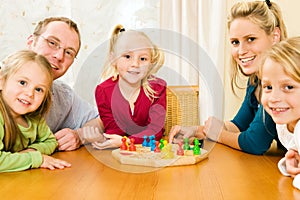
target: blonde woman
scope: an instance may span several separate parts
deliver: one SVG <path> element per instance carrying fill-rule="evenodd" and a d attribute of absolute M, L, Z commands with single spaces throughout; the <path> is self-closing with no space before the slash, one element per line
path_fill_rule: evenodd
<path fill-rule="evenodd" d="M 245 98 L 239 110 L 234 119 L 230 121 L 222 122 L 211 117 L 206 121 L 204 126 L 188 127 L 174 126 L 170 133 L 169 142 L 173 142 L 174 136 L 183 135 L 183 137 L 190 137 L 194 136 L 199 138 L 203 138 L 207 137 L 217 142 L 248 153 L 255 154 L 263 154 L 269 149 L 273 140 L 278 140 L 275 124 L 269 114 L 263 115 L 264 111 L 259 101 L 260 88 L 259 85 L 260 81 L 257 76 L 258 71 L 262 56 L 265 51 L 281 40 L 287 38 L 286 30 L 279 7 L 276 3 L 268 1 L 253 1 L 251 2 L 238 2 L 231 8 L 231 12 L 228 18 L 229 40 L 231 44 L 232 74 L 231 80 L 233 89 L 236 84 L 240 74 L 249 78 Z M 217 126 L 221 128 L 214 128 Z"/>

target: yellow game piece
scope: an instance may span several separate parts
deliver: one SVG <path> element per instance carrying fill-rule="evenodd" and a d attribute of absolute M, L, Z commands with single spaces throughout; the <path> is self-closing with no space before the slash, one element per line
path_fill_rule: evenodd
<path fill-rule="evenodd" d="M 166 146 L 168 143 L 168 141 L 166 140 L 163 141 L 164 146 Z"/>
<path fill-rule="evenodd" d="M 124 136 L 122 137 L 126 139 L 126 143 L 125 143 L 128 149 L 129 145 L 128 143 L 127 140 L 128 142 L 128 137 L 126 136 Z"/>
<path fill-rule="evenodd" d="M 174 152 L 172 150 L 172 145 L 170 144 L 164 143 L 166 144 L 162 150 L 161 149 L 161 154 L 163 159 L 170 159 L 174 158 Z"/>

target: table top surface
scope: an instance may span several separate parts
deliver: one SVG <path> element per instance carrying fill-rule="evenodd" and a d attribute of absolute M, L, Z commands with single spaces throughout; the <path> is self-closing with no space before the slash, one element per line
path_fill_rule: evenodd
<path fill-rule="evenodd" d="M 270 151 L 264 155 L 260 156 L 247 154 L 220 144 L 213 144 L 209 153 L 208 158 L 194 165 L 159 168 L 150 168 L 137 166 L 123 165 L 119 163 L 111 155 L 111 150 L 95 150 L 88 146 L 82 147 L 76 151 L 66 152 L 57 152 L 53 156 L 70 162 L 72 167 L 61 170 L 33 169 L 20 172 L 4 173 L 0 173 L 0 193 L 1 199 L 86 199 L 171 199 L 244 199 L 300 199 L 300 191 L 292 187 L 292 178 L 281 175 L 277 167 L 277 163 L 284 154 L 278 151 Z"/>

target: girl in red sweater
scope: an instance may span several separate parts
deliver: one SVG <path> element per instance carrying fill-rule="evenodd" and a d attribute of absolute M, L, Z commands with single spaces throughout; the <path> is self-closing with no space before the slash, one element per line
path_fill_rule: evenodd
<path fill-rule="evenodd" d="M 151 41 L 145 33 L 133 30 L 126 31 L 121 25 L 117 25 L 114 29 L 110 41 L 110 47 L 108 61 L 105 67 L 102 77 L 105 81 L 98 85 L 95 92 L 95 97 L 99 113 L 104 126 L 104 135 L 106 139 L 104 142 L 94 142 L 93 145 L 95 148 L 102 149 L 121 146 L 121 137 L 134 138 L 135 143 L 142 143 L 145 136 L 155 135 L 155 139 L 158 140 L 162 138 L 164 130 L 164 126 L 166 111 L 166 82 L 163 80 L 153 75 L 162 67 L 164 60 L 163 52 L 158 49 Z"/>

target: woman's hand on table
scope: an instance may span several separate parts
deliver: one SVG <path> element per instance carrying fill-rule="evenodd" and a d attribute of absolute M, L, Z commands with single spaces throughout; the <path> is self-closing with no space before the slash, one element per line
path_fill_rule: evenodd
<path fill-rule="evenodd" d="M 209 117 L 205 122 L 203 130 L 204 135 L 207 135 L 205 136 L 213 141 L 217 142 L 219 138 L 220 134 L 223 130 L 227 130 L 226 129 L 224 125 L 224 122 L 214 117 Z"/>

